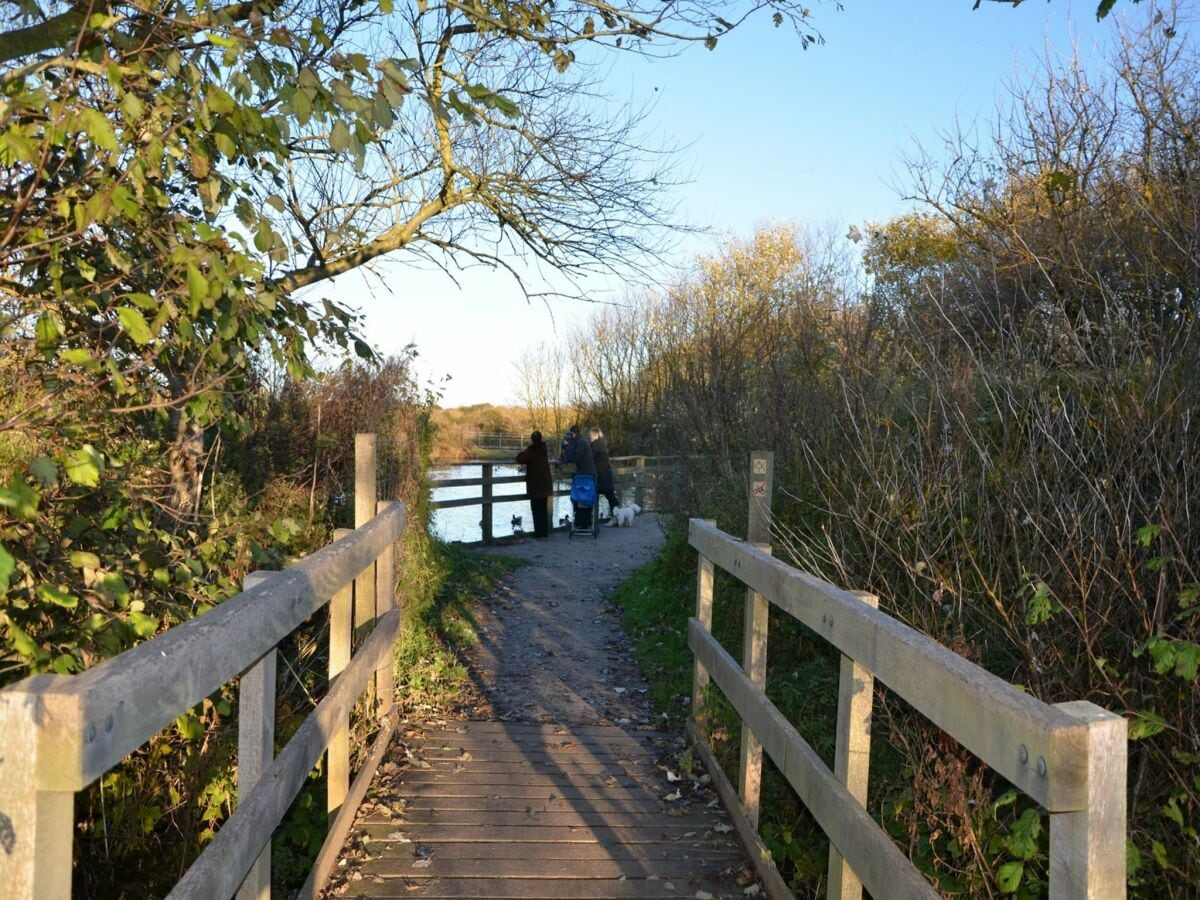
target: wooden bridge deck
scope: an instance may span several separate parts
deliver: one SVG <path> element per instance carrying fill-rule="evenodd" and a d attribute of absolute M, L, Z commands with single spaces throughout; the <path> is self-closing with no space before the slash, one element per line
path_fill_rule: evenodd
<path fill-rule="evenodd" d="M 361 811 L 326 896 L 347 897 L 516 898 L 651 898 L 741 897 L 755 880 L 749 864 L 705 778 L 678 777 L 658 761 L 662 740 L 660 733 L 609 726 L 452 722 L 400 731 Z"/>

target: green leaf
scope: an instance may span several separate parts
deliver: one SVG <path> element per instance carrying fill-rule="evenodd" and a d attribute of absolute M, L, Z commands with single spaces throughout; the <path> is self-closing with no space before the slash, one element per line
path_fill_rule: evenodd
<path fill-rule="evenodd" d="M 68 478 L 75 484 L 90 487 L 97 487 L 103 468 L 103 461 L 99 453 L 88 443 L 76 450 L 71 452 L 64 461 L 63 466 Z"/>
<path fill-rule="evenodd" d="M 78 605 L 79 599 L 63 587 L 45 583 L 36 586 L 36 595 L 43 601 L 63 608 L 72 609 Z"/>
<path fill-rule="evenodd" d="M 1010 853 L 1022 860 L 1029 860 L 1036 855 L 1038 848 L 1038 838 L 1042 830 L 1042 825 L 1040 815 L 1037 810 L 1027 808 L 1014 825 L 1010 837 L 1006 840 L 1006 845 Z"/>
<path fill-rule="evenodd" d="M 1096 15 L 1098 21 L 1103 19 L 1108 15 L 1115 4 L 1116 0 L 1101 0 L 1097 8 Z"/>
<path fill-rule="evenodd" d="M 25 482 L 24 478 L 18 475 L 13 475 L 6 487 L 0 487 L 0 507 L 10 509 L 14 515 L 21 519 L 32 520 L 36 517 L 41 495 Z"/>
<path fill-rule="evenodd" d="M 175 719 L 175 724 L 183 737 L 188 740 L 197 740 L 203 737 L 204 731 L 203 725 L 192 713 L 187 713 Z"/>
<path fill-rule="evenodd" d="M 3 544 L 0 544 L 0 592 L 6 591 L 9 585 L 11 577 L 16 567 L 14 558 Z"/>
<path fill-rule="evenodd" d="M 1155 861 L 1164 871 L 1170 869 L 1167 852 L 1163 844 L 1157 841 L 1152 841 L 1151 848 L 1152 855 Z"/>
<path fill-rule="evenodd" d="M 997 884 L 1003 892 L 1011 894 L 1016 893 L 1020 886 L 1023 876 L 1024 862 L 1009 862 L 1000 867 L 997 873 Z"/>
<path fill-rule="evenodd" d="M 145 638 L 153 636 L 157 632 L 159 625 L 159 620 L 155 617 L 151 616 L 139 611 L 134 611 L 129 614 L 129 620 L 136 634 L 140 637 Z"/>
<path fill-rule="evenodd" d="M 346 124 L 343 120 L 339 119 L 334 123 L 330 137 L 330 147 L 335 152 L 342 152 L 348 149 L 350 145 L 350 133 Z"/>
<path fill-rule="evenodd" d="M 60 351 L 59 358 L 64 362 L 69 364 L 79 366 L 91 370 L 97 368 L 99 365 L 88 350 L 81 348 L 70 348 Z"/>
<path fill-rule="evenodd" d="M 311 117 L 312 111 L 312 106 L 311 101 L 305 89 L 301 88 L 297 88 L 293 93 L 288 103 L 299 125 L 303 126 L 307 124 Z"/>
<path fill-rule="evenodd" d="M 30 464 L 30 472 L 43 488 L 50 488 L 57 486 L 58 482 L 58 470 L 56 465 L 48 456 L 42 455 L 34 459 Z"/>
<path fill-rule="evenodd" d="M 1161 525 L 1147 524 L 1139 528 L 1135 537 L 1135 543 L 1144 548 L 1148 548 L 1163 528 Z"/>
<path fill-rule="evenodd" d="M 48 658 L 48 654 L 24 631 L 9 620 L 7 627 L 9 640 L 14 650 L 23 657 L 30 660 L 35 660 Z"/>
<path fill-rule="evenodd" d="M 1129 740 L 1139 740 L 1159 734 L 1166 728 L 1168 723 L 1161 716 L 1149 711 L 1135 711 L 1129 726 Z"/>
<path fill-rule="evenodd" d="M 95 553 L 84 551 L 73 551 L 70 555 L 70 562 L 73 567 L 78 568 L 87 568 L 98 569 L 100 566 L 100 559 Z"/>
<path fill-rule="evenodd" d="M 152 335 L 149 326 L 141 312 L 131 307 L 121 307 L 117 313 L 122 327 L 134 342 L 139 345 L 144 345 L 150 342 Z"/>
<path fill-rule="evenodd" d="M 205 277 L 196 266 L 189 264 L 187 267 L 187 280 L 190 299 L 196 303 L 202 303 L 209 295 L 209 284 Z"/>
<path fill-rule="evenodd" d="M 85 108 L 78 115 L 79 124 L 95 145 L 101 149 L 115 152 L 119 149 L 115 132 L 111 124 L 102 113 L 95 109 Z"/>
<path fill-rule="evenodd" d="M 35 327 L 35 336 L 38 349 L 43 350 L 53 349 L 62 334 L 62 328 L 51 314 L 44 314 L 38 318 Z"/>

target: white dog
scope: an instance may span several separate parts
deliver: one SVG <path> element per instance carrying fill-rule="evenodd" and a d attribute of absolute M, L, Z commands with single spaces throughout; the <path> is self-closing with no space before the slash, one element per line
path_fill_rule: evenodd
<path fill-rule="evenodd" d="M 636 514 L 641 513 L 641 508 L 635 503 L 629 503 L 628 505 L 620 507 L 616 507 L 611 510 L 612 527 L 627 527 L 632 525 Z"/>

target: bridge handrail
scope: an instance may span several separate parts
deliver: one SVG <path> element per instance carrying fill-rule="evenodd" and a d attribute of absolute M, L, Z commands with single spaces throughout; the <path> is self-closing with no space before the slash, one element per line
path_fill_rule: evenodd
<path fill-rule="evenodd" d="M 847 690 L 845 677 L 839 699 L 839 745 L 852 728 L 869 732 L 869 695 L 865 722 L 850 723 L 848 707 L 874 676 L 1050 813 L 1050 888 L 1052 897 L 1123 897 L 1125 888 L 1125 720 L 1089 702 L 1045 704 L 873 607 L 858 596 L 790 566 L 757 547 L 725 533 L 704 520 L 691 519 L 688 542 L 700 553 L 696 617 L 689 620 L 688 641 L 697 659 L 695 699 L 710 675 L 790 782 L 858 878 L 874 896 L 938 896 L 847 789 L 845 772 L 835 776 L 711 634 L 712 575 L 714 566 L 732 574 L 750 590 L 803 623 L 842 652 L 845 662 L 860 668 L 859 680 Z M 848 764 L 849 747 L 838 746 L 838 765 L 861 765 L 865 788 L 865 758 Z M 757 797 L 741 800 L 756 809 Z"/>
<path fill-rule="evenodd" d="M 257 583 L 212 609 L 78 675 L 37 675 L 0 691 L 0 807 L 15 834 L 13 852 L 0 857 L 6 888 L 15 897 L 70 897 L 74 793 L 87 787 L 177 718 L 232 679 L 255 669 L 294 628 L 357 580 L 374 582 L 376 562 L 386 586 L 380 593 L 380 617 L 374 632 L 278 759 L 268 769 L 217 836 L 232 836 L 212 843 L 193 868 L 210 874 L 224 867 L 223 883 L 232 881 L 234 891 L 249 869 L 216 860 L 217 845 L 232 847 L 234 834 L 245 836 L 246 822 L 254 820 L 269 830 L 253 832 L 251 866 L 336 730 L 330 723 L 348 710 L 370 676 L 386 663 L 390 674 L 390 649 L 398 627 L 398 611 L 390 610 L 393 577 L 391 551 L 406 523 L 405 504 L 386 501 L 368 523 L 283 571 L 263 575 Z M 218 895 L 209 885 L 195 891 L 196 879 L 188 874 L 171 896 Z M 288 771 L 294 788 L 290 794 L 271 796 Z M 316 758 L 300 771 L 288 762 L 309 757 L 317 743 Z M 273 676 L 268 689 L 273 701 Z"/>

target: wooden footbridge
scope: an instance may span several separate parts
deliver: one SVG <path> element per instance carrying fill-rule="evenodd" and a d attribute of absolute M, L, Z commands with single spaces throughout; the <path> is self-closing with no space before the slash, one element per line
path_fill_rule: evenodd
<path fill-rule="evenodd" d="M 35 676 L 0 692 L 0 880 L 5 898 L 67 898 L 71 894 L 74 796 L 228 681 L 239 679 L 239 800 L 236 810 L 168 896 L 175 898 L 269 898 L 270 838 L 310 773 L 326 757 L 330 832 L 301 896 L 598 898 L 790 896 L 757 834 L 759 775 L 765 750 L 830 838 L 829 897 L 936 898 L 928 881 L 865 811 L 873 682 L 876 678 L 1049 812 L 1051 897 L 1120 899 L 1125 893 L 1125 720 L 1088 703 L 1043 704 L 879 611 L 872 597 L 847 592 L 772 558 L 766 545 L 771 455 L 753 455 L 749 541 L 735 538 L 700 520 L 691 521 L 690 543 L 698 551 L 697 614 L 687 625 L 696 660 L 695 701 L 711 681 L 732 703 L 745 724 L 736 786 L 717 767 L 694 720 L 688 727 L 720 803 L 677 804 L 657 764 L 657 735 L 629 727 L 464 722 L 399 723 L 393 701 L 392 650 L 400 625 L 393 571 L 393 546 L 406 524 L 404 507 L 374 498 L 373 439 L 360 435 L 356 528 L 287 570 L 253 579 L 244 592 L 196 618 L 78 676 Z M 764 695 L 768 610 L 771 604 L 798 619 L 843 653 L 835 766 L 830 770 Z M 290 631 L 328 605 L 330 689 L 300 730 L 274 755 L 275 647 Z M 743 660 L 738 662 L 711 636 L 713 576 L 718 567 L 746 584 Z M 378 728 L 357 774 L 350 771 L 349 715 L 364 696 Z M 342 853 L 356 816 L 356 852 Z"/>

